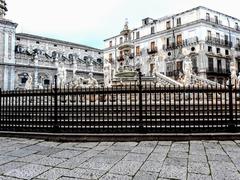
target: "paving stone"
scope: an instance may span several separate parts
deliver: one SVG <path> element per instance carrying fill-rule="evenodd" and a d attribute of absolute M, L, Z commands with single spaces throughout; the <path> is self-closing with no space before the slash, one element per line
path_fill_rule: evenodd
<path fill-rule="evenodd" d="M 74 146 L 76 147 L 87 148 L 91 148 L 95 147 L 100 143 L 95 142 L 97 143 L 76 143 L 78 144 Z"/>
<path fill-rule="evenodd" d="M 0 174 L 3 174 L 8 172 L 12 170 L 20 167 L 26 165 L 26 163 L 20 162 L 10 162 L 6 164 L 0 166 Z"/>
<path fill-rule="evenodd" d="M 125 146 L 134 147 L 138 145 L 138 143 L 136 142 L 117 142 L 113 145 L 116 146 Z"/>
<path fill-rule="evenodd" d="M 17 157 L 7 156 L 0 156 L 0 165 L 5 164 L 14 160 L 18 158 Z"/>
<path fill-rule="evenodd" d="M 43 146 L 50 147 L 55 147 L 59 145 L 61 143 L 56 142 L 52 142 L 45 141 L 41 142 L 37 145 Z"/>
<path fill-rule="evenodd" d="M 206 149 L 206 153 L 207 155 L 210 154 L 215 154 L 222 155 L 226 155 L 226 153 L 221 149 Z"/>
<path fill-rule="evenodd" d="M 121 161 L 115 165 L 110 171 L 110 173 L 117 174 L 128 175 L 132 176 L 135 175 L 135 174 L 139 169 L 142 165 L 143 164 L 142 162 L 130 161 Z"/>
<path fill-rule="evenodd" d="M 70 177 L 80 178 L 85 179 L 98 179 L 106 173 L 106 171 L 95 170 L 89 169 L 85 169 L 77 168 L 75 169 L 70 171 L 67 176 Z"/>
<path fill-rule="evenodd" d="M 0 175 L 0 180 L 20 180 L 17 178 L 15 178 L 3 176 Z"/>
<path fill-rule="evenodd" d="M 63 159 L 62 159 L 50 157 L 45 157 L 35 162 L 35 164 L 43 165 L 48 166 L 55 166 L 67 160 Z"/>
<path fill-rule="evenodd" d="M 211 172 L 213 180 L 221 180 L 225 179 L 230 180 L 240 179 L 240 175 L 233 163 L 227 162 L 213 161 L 209 161 L 210 166 L 211 170 Z"/>
<path fill-rule="evenodd" d="M 152 161 L 163 162 L 165 159 L 167 155 L 168 154 L 158 153 L 151 153 L 147 160 Z"/>
<path fill-rule="evenodd" d="M 142 171 L 155 172 L 160 172 L 163 162 L 151 161 L 146 161 L 143 165 L 140 170 Z"/>
<path fill-rule="evenodd" d="M 81 157 L 90 158 L 94 156 L 95 156 L 101 152 L 94 150 L 89 150 L 85 152 L 84 152 L 77 156 L 75 157 Z"/>
<path fill-rule="evenodd" d="M 64 150 L 55 154 L 52 154 L 51 157 L 64 158 L 65 158 L 65 159 L 74 157 L 82 153 L 82 151 L 67 150 Z"/>
<path fill-rule="evenodd" d="M 160 145 L 156 146 L 156 147 L 153 152 L 154 153 L 162 153 L 167 154 L 169 152 L 170 148 L 170 146 L 158 146 Z"/>
<path fill-rule="evenodd" d="M 103 151 L 109 148 L 109 146 L 97 146 L 93 148 L 92 149 L 92 150 L 99 151 Z"/>
<path fill-rule="evenodd" d="M 50 169 L 49 167 L 38 165 L 33 164 L 30 164 L 26 165 L 20 168 L 12 170 L 4 174 L 5 175 L 18 178 L 27 179 L 31 179 L 41 174 Z"/>
<path fill-rule="evenodd" d="M 97 145 L 100 146 L 111 146 L 115 143 L 113 142 L 101 142 Z"/>
<path fill-rule="evenodd" d="M 98 180 L 131 180 L 132 178 L 132 177 L 124 175 L 111 174 L 109 173 L 105 175 Z"/>
<path fill-rule="evenodd" d="M 168 156 L 168 157 L 173 158 L 188 158 L 188 154 L 189 153 L 185 152 L 171 151 L 173 150 L 169 151 Z"/>
<path fill-rule="evenodd" d="M 233 141 L 219 141 L 219 144 L 224 145 L 235 145 L 237 144 Z"/>
<path fill-rule="evenodd" d="M 56 148 L 54 148 L 50 147 L 50 148 L 43 150 L 35 154 L 47 156 L 49 156 L 53 154 L 55 154 L 62 151 L 62 149 Z"/>
<path fill-rule="evenodd" d="M 188 179 L 186 180 L 212 180 L 211 176 L 209 175 L 196 174 L 192 173 L 188 173 Z"/>
<path fill-rule="evenodd" d="M 187 176 L 187 167 L 177 166 L 165 166 L 165 164 L 162 168 L 161 173 L 160 171 L 159 177 L 165 178 L 178 179 L 185 180 Z"/>
<path fill-rule="evenodd" d="M 65 176 L 61 177 L 57 180 L 86 180 L 84 179 L 76 178 L 72 177 L 68 177 Z"/>
<path fill-rule="evenodd" d="M 30 150 L 20 149 L 18 150 L 17 150 L 10 152 L 5 155 L 9 156 L 20 157 L 24 157 L 35 153 L 39 151 L 34 150 Z"/>
<path fill-rule="evenodd" d="M 208 175 L 210 174 L 210 170 L 208 164 L 206 163 L 193 162 L 189 162 L 188 167 L 188 172 L 199 174 L 203 174 Z"/>
<path fill-rule="evenodd" d="M 159 143 L 156 141 L 142 141 L 144 142 L 140 142 L 138 145 L 138 146 L 149 147 L 154 147 Z"/>
<path fill-rule="evenodd" d="M 114 150 L 119 151 L 130 151 L 134 148 L 131 146 L 117 146 L 115 145 L 110 147 L 107 149 L 114 151 Z"/>
<path fill-rule="evenodd" d="M 46 156 L 41 155 L 34 154 L 21 158 L 19 158 L 15 161 L 26 162 L 30 162 L 28 163 L 35 162 L 40 159 L 44 158 Z"/>
<path fill-rule="evenodd" d="M 209 161 L 218 161 L 231 162 L 231 158 L 230 160 L 229 156 L 225 155 L 213 154 L 208 154 L 207 156 Z"/>
<path fill-rule="evenodd" d="M 73 169 L 78 167 L 84 162 L 87 160 L 88 160 L 88 158 L 80 157 L 75 157 L 73 158 L 68 160 L 64 162 L 57 165 L 57 167 L 65 168 L 69 169 Z"/>
<path fill-rule="evenodd" d="M 176 166 L 187 167 L 187 162 L 188 160 L 187 159 L 179 158 L 166 158 L 164 162 L 164 165 L 169 166 Z"/>
<path fill-rule="evenodd" d="M 173 143 L 171 147 L 172 152 L 173 151 L 184 152 L 189 152 L 189 144 L 188 143 L 186 144 L 177 143 Z"/>
<path fill-rule="evenodd" d="M 126 161 L 137 161 L 141 162 L 145 161 L 148 157 L 148 154 L 142 154 L 134 153 L 130 153 L 126 155 L 123 160 Z"/>
<path fill-rule="evenodd" d="M 51 169 L 42 174 L 37 177 L 37 178 L 42 179 L 56 180 L 57 179 L 66 174 L 68 174 L 69 170 L 58 168 L 55 168 Z"/>
<path fill-rule="evenodd" d="M 154 147 L 146 147 L 138 146 L 134 148 L 131 152 L 135 153 L 150 154 L 154 149 Z"/>
<path fill-rule="evenodd" d="M 139 171 L 138 172 L 134 177 L 133 180 L 157 180 L 158 174 L 159 173 L 153 172 Z"/>
<path fill-rule="evenodd" d="M 189 161 L 192 162 L 200 162 L 207 163 L 207 156 L 203 155 L 194 155 L 190 154 L 189 157 Z"/>
<path fill-rule="evenodd" d="M 114 156 L 122 156 L 123 157 L 127 154 L 129 153 L 126 151 L 119 151 L 107 150 L 102 152 L 99 154 Z"/>
<path fill-rule="evenodd" d="M 170 146 L 172 143 L 172 141 L 160 141 L 159 140 L 158 145 L 163 146 Z"/>

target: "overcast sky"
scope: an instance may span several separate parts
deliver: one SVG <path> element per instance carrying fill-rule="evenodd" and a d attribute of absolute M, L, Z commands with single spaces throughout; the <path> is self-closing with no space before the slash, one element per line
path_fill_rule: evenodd
<path fill-rule="evenodd" d="M 128 18 L 130 27 L 134 28 L 141 25 L 141 19 L 148 17 L 157 18 L 181 12 L 201 5 L 227 14 L 236 17 L 240 19 L 239 0 L 6 0 L 8 8 L 7 18 L 19 24 L 17 32 L 27 33 L 49 37 L 87 45 L 99 48 L 104 48 L 103 40 L 119 33 L 122 29 L 126 18 Z"/>

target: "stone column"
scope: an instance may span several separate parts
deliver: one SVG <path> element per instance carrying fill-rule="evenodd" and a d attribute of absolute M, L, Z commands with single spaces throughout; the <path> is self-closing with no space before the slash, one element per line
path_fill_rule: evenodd
<path fill-rule="evenodd" d="M 8 37 L 9 39 L 8 35 L 9 36 L 8 32 L 5 32 L 4 35 L 4 62 L 7 62 L 8 60 Z"/>

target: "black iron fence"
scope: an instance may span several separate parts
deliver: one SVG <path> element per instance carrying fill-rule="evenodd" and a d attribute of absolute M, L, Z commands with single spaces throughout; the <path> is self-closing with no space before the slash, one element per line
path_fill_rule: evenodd
<path fill-rule="evenodd" d="M 212 132 L 221 132 L 238 131 L 240 127 L 240 89 L 229 86 L 224 86 L 218 87 L 208 86 L 202 87 L 198 86 L 192 87 L 172 87 L 168 86 L 162 87 L 158 87 L 154 85 L 140 83 L 117 87 L 107 88 L 58 89 L 58 88 L 39 90 L 30 90 L 0 91 L 0 131 L 43 132 L 85 133 L 161 133 L 165 133 Z"/>

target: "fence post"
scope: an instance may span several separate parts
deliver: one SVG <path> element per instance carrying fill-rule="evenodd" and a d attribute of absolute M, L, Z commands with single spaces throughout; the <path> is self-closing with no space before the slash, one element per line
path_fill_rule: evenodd
<path fill-rule="evenodd" d="M 142 73 L 140 69 L 137 69 L 139 78 L 139 131 L 140 133 L 144 133 L 143 122 L 143 118 L 142 103 Z"/>
<path fill-rule="evenodd" d="M 54 78 L 54 83 L 55 81 L 54 88 L 54 124 L 53 131 L 55 132 L 59 132 L 58 119 L 58 98 L 57 91 L 58 93 L 57 82 L 57 75 L 55 75 Z"/>
<path fill-rule="evenodd" d="M 233 119 L 233 95 L 232 97 L 233 90 L 233 86 L 231 78 L 231 73 L 228 74 L 230 74 L 228 86 L 229 94 L 229 124 L 228 126 L 229 132 L 235 132 L 236 130 L 236 125 Z"/>

